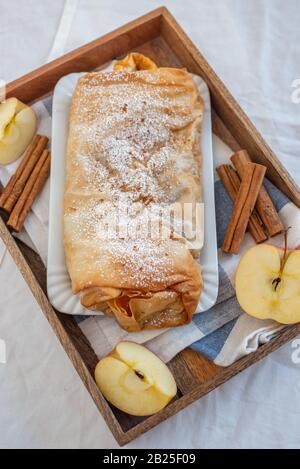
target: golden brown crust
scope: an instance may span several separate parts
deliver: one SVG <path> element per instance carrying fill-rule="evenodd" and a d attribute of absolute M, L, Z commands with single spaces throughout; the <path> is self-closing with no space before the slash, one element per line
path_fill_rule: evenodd
<path fill-rule="evenodd" d="M 196 203 L 201 201 L 201 158 L 199 150 L 199 138 L 204 104 L 191 77 L 185 70 L 166 68 L 134 72 L 124 71 L 103 72 L 87 74 L 79 80 L 72 100 L 67 158 L 67 173 L 65 195 L 64 236 L 66 259 L 74 293 L 80 293 L 82 305 L 95 310 L 109 307 L 122 327 L 129 330 L 178 326 L 190 321 L 198 303 L 202 287 L 202 281 L 198 265 L 192 255 L 184 238 L 178 239 L 171 235 L 164 238 L 150 238 L 143 233 L 136 236 L 119 236 L 110 222 L 119 212 L 120 205 L 127 210 L 125 218 L 130 227 L 143 228 L 142 216 L 148 214 L 152 222 L 157 216 L 157 207 L 166 210 L 178 203 L 180 207 L 186 202 Z"/>
<path fill-rule="evenodd" d="M 128 71 L 149 70 L 156 71 L 158 67 L 156 65 L 151 59 L 139 53 L 130 53 L 123 59 L 116 62 L 114 66 L 114 71 L 123 71 L 124 69 Z"/>

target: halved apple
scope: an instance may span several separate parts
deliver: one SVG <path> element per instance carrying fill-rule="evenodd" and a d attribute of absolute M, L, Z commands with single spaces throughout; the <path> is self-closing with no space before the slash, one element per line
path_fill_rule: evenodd
<path fill-rule="evenodd" d="M 262 319 L 272 319 L 283 324 L 292 324 L 300 321 L 300 249 L 287 251 L 270 244 L 255 245 L 247 251 L 241 259 L 237 269 L 235 283 L 237 299 L 242 309 L 251 316 Z"/>
<path fill-rule="evenodd" d="M 144 416 L 153 414 L 164 408 L 177 393 L 177 387 L 173 376 L 167 366 L 154 354 L 145 347 L 133 342 L 123 341 L 118 344 L 111 354 L 101 360 L 97 365 L 95 371 L 95 375 L 96 383 L 106 399 L 117 408 L 131 415 L 140 416 Z"/>
<path fill-rule="evenodd" d="M 0 164 L 5 165 L 14 161 L 22 155 L 32 139 L 36 128 L 36 116 L 34 112 L 31 108 L 20 101 L 16 98 L 10 98 L 0 104 Z"/>
<path fill-rule="evenodd" d="M 0 105 L 0 140 L 2 139 L 4 135 L 5 129 L 7 126 L 11 121 L 15 114 L 17 106 L 18 100 L 15 98 L 11 98 L 2 102 Z"/>

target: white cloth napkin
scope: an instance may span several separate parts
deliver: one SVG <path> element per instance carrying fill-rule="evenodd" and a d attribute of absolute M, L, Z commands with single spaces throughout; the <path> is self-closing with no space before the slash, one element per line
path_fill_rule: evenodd
<path fill-rule="evenodd" d="M 0 241 L 0 266 L 1 268 L 1 264 L 6 250 L 6 247 L 3 241 L 2 240 L 1 238 Z"/>
<path fill-rule="evenodd" d="M 37 252 L 38 252 L 45 264 L 47 259 L 48 230 L 49 208 L 49 179 L 45 185 L 40 194 L 34 203 L 31 211 L 24 223 L 24 228 L 18 236 L 23 241 Z M 47 110 L 42 102 L 38 102 L 32 106 L 37 116 L 38 124 L 37 132 L 50 138 L 51 136 L 51 118 Z M 20 159 L 8 166 L 1 167 L 0 178 L 1 183 L 5 186 L 20 163 Z"/>
<path fill-rule="evenodd" d="M 168 330 L 146 331 L 134 333 L 128 333 L 122 329 L 114 319 L 101 316 L 77 317 L 79 325 L 95 351 L 96 355 L 100 358 L 110 352 L 120 340 L 130 340 L 145 344 L 154 352 L 167 362 L 180 351 L 195 342 L 207 337 L 224 325 L 232 319 L 231 313 L 222 315 L 218 309 L 210 314 L 209 312 L 195 316 L 194 320 L 190 325 Z M 268 340 L 282 327 L 272 321 L 268 322 L 257 321 L 244 315 L 237 320 L 233 329 L 220 348 L 220 352 L 217 357 L 211 357 L 218 365 L 226 366 L 242 356 L 254 350 L 264 341 Z M 45 263 L 47 259 L 47 238 L 48 220 L 49 180 L 43 190 L 34 203 L 32 209 L 25 222 L 21 237 L 23 241 L 28 243 L 38 252 Z M 38 133 L 51 136 L 51 118 L 46 105 L 42 102 L 38 102 L 33 106 L 38 118 Z M 214 136 L 213 141 L 214 156 L 216 165 L 226 161 L 231 153 L 230 149 Z M 233 256 L 222 260 L 222 253 L 220 261 L 230 278 L 236 268 L 237 258 Z M 19 162 L 5 167 L 5 171 L 1 173 L 1 182 L 5 185 Z M 210 357 L 210 352 L 202 347 L 198 350 Z M 235 318 L 241 313 L 237 310 Z M 246 247 L 249 242 L 249 238 L 246 239 Z"/>
<path fill-rule="evenodd" d="M 186 326 L 166 331 L 148 331 L 140 333 L 129 334 L 122 330 L 114 320 L 109 318 L 92 316 L 79 324 L 98 356 L 103 356 L 113 348 L 117 342 L 123 339 L 135 340 L 140 343 L 146 343 L 148 347 L 160 356 L 163 360 L 168 361 L 181 350 L 194 342 L 211 335 L 215 328 L 202 329 L 196 321 Z M 275 322 L 265 323 L 243 316 L 238 319 L 231 333 L 224 344 L 217 358 L 218 364 L 226 366 L 242 356 L 256 349 L 262 341 L 268 340 L 281 328 Z M 49 180 L 35 202 L 30 213 L 25 222 L 23 231 L 19 237 L 38 252 L 45 263 L 47 259 L 47 240 L 48 218 L 49 184 Z M 49 56 L 52 59 L 63 52 L 76 8 L 77 0 L 67 0 L 54 43 Z M 42 101 L 33 105 L 38 117 L 38 132 L 51 137 L 51 118 L 46 107 Z M 216 138 L 214 138 L 214 149 L 215 160 L 219 164 L 226 161 L 231 153 L 230 149 Z M 1 170 L 0 181 L 5 185 L 19 162 Z M 201 350 L 203 354 L 206 350 Z"/>

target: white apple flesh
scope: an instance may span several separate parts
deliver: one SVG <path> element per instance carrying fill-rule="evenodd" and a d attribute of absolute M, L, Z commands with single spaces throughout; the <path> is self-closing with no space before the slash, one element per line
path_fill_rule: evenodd
<path fill-rule="evenodd" d="M 242 309 L 251 316 L 262 319 L 272 319 L 283 324 L 293 324 L 300 321 L 300 250 L 295 250 L 288 253 L 287 258 L 281 270 L 281 263 L 284 251 L 281 249 L 269 244 L 255 246 L 249 249 L 241 259 L 237 269 L 235 283 L 237 299 Z"/>
<path fill-rule="evenodd" d="M 0 164 L 5 165 L 13 162 L 22 155 L 32 139 L 34 135 L 36 127 L 36 116 L 33 110 L 15 98 L 10 98 L 0 104 Z"/>
<path fill-rule="evenodd" d="M 5 130 L 6 128 L 13 118 L 15 114 L 18 100 L 15 98 L 11 98 L 2 102 L 0 105 L 0 141 L 4 136 Z"/>
<path fill-rule="evenodd" d="M 177 393 L 177 388 L 176 383 L 169 369 L 159 358 L 146 348 L 136 343 L 124 341 L 118 344 L 112 353 L 108 356 L 100 360 L 95 370 L 95 377 L 97 385 L 106 399 L 117 408 L 131 415 L 140 416 L 152 415 L 164 408 Z"/>

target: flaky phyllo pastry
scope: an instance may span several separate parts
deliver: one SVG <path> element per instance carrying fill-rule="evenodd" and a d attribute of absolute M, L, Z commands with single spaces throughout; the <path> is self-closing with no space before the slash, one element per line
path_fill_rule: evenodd
<path fill-rule="evenodd" d="M 193 79 L 185 70 L 172 68 L 157 68 L 153 62 L 138 53 L 131 55 L 117 63 L 113 72 L 88 73 L 79 79 L 72 99 L 67 156 L 67 175 L 65 192 L 64 237 L 66 259 L 74 293 L 79 294 L 83 306 L 115 317 L 123 328 L 129 331 L 177 326 L 190 322 L 197 306 L 202 288 L 202 282 L 199 265 L 195 257 L 199 251 L 193 249 L 182 234 L 178 235 L 176 223 L 166 236 L 157 236 L 164 224 L 164 215 L 173 204 L 201 203 L 201 162 L 199 146 L 201 124 L 203 113 L 203 103 Z M 149 222 L 155 227 L 149 236 Z"/>

